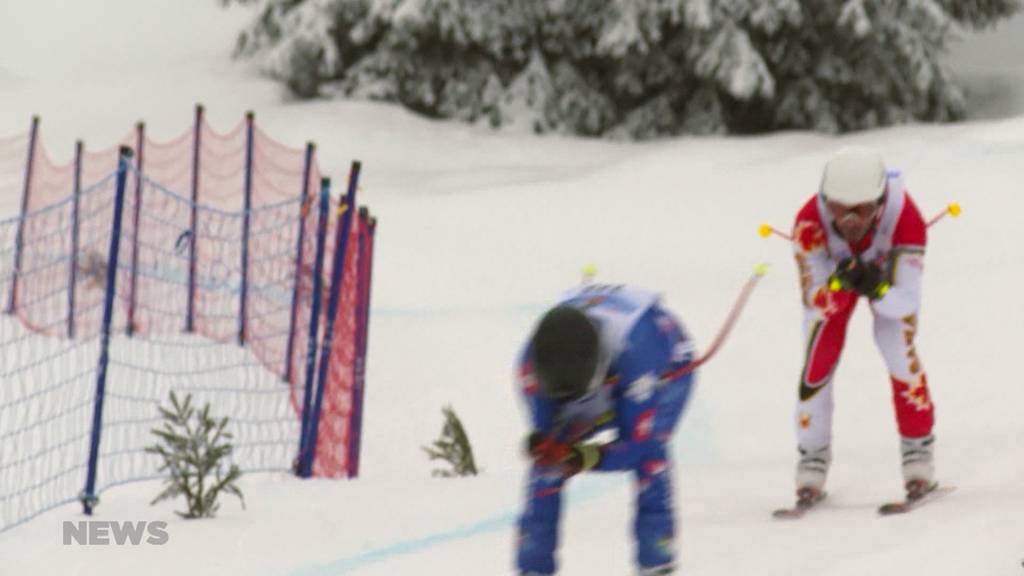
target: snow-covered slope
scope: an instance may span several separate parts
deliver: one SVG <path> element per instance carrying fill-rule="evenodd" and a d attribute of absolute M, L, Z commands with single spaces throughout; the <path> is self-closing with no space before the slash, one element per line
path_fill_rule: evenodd
<path fill-rule="evenodd" d="M 12 92 L 19 82 L 19 78 L 10 72 L 0 67 L 0 88 L 6 91 L 11 90 Z"/>
<path fill-rule="evenodd" d="M 0 135 L 23 131 L 32 113 L 41 113 L 46 141 L 59 159 L 68 159 L 76 136 L 105 148 L 143 117 L 156 137 L 171 137 L 189 124 L 193 102 L 204 101 L 214 124 L 225 129 L 251 108 L 267 132 L 294 145 L 317 140 L 325 172 L 342 175 L 353 157 L 365 161 L 364 199 L 380 218 L 372 318 L 362 478 L 353 482 L 301 481 L 280 474 L 245 478 L 247 511 L 228 499 L 217 521 L 185 522 L 173 516 L 174 504 L 147 506 L 159 487 L 147 483 L 112 489 L 97 510 L 99 520 L 168 520 L 170 543 L 161 547 L 61 547 L 59 522 L 82 517 L 71 505 L 0 536 L 0 574 L 374 574 L 510 574 L 515 516 L 521 501 L 524 464 L 516 452 L 526 424 L 512 384 L 512 362 L 518 346 L 550 298 L 577 280 L 583 263 L 597 263 L 600 280 L 635 283 L 660 289 L 704 347 L 713 336 L 743 281 L 760 260 L 773 265 L 723 351 L 699 374 L 699 385 L 675 443 L 682 574 L 700 575 L 1020 574 L 1024 551 L 1024 463 L 1016 447 L 1024 433 L 1018 413 L 1024 399 L 1015 359 L 1024 314 L 1018 253 L 1024 117 L 959 125 L 897 128 L 840 138 L 795 133 L 755 138 L 687 139 L 635 146 L 554 138 L 537 139 L 427 121 L 393 108 L 363 103 L 286 103 L 277 88 L 228 58 L 234 30 L 246 14 L 204 2 L 110 0 L 69 3 L 0 1 L 0 65 L 21 81 L 0 86 Z M 798 206 L 816 187 L 820 165 L 832 148 L 851 141 L 877 145 L 907 176 L 911 190 L 928 216 L 959 200 L 965 215 L 931 229 L 920 347 L 937 406 L 938 467 L 941 480 L 959 487 L 955 494 L 907 517 L 878 519 L 873 506 L 899 494 L 898 447 L 884 366 L 872 343 L 867 314 L 855 315 L 837 383 L 834 468 L 829 509 L 792 525 L 771 521 L 768 512 L 790 500 L 795 448 L 790 425 L 801 352 L 795 266 L 785 243 L 756 236 L 762 221 L 787 229 Z M 630 573 L 630 483 L 626 476 L 584 478 L 571 488 L 564 526 L 563 574 L 600 576 Z M 475 479 L 435 480 L 420 447 L 437 436 L 446 403 L 452 403 L 468 428 L 484 473 Z M 12 214 L 17 198 L 0 198 L 0 214 Z"/>

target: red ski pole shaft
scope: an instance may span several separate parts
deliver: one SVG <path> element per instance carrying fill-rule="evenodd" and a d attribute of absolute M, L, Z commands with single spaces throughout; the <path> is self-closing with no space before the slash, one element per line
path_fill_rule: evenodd
<path fill-rule="evenodd" d="M 959 204 L 955 202 L 948 204 L 947 208 L 942 211 L 927 222 L 927 227 L 930 227 L 944 218 L 947 214 L 953 216 L 954 218 L 959 216 L 961 212 L 961 208 Z"/>
<path fill-rule="evenodd" d="M 773 234 L 787 240 L 791 241 L 793 240 L 792 236 L 784 232 L 783 232 L 768 224 L 762 224 L 759 229 L 759 235 L 764 238 L 768 238 L 769 236 Z"/>
<path fill-rule="evenodd" d="M 708 361 L 714 356 L 727 338 L 751 294 L 759 281 L 767 271 L 767 265 L 759 264 L 751 276 L 744 285 L 727 318 L 709 348 L 699 357 L 681 369 L 672 373 L 672 378 L 678 378 L 689 374 Z"/>

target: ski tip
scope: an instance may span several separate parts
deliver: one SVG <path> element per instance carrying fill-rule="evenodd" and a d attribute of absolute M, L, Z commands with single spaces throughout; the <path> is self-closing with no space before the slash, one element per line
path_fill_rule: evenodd
<path fill-rule="evenodd" d="M 907 513 L 931 501 L 935 500 L 955 491 L 956 487 L 947 485 L 937 486 L 932 489 L 916 500 L 906 500 L 882 504 L 878 509 L 878 514 L 882 516 L 887 516 Z"/>
<path fill-rule="evenodd" d="M 801 518 L 808 511 L 812 509 L 825 499 L 826 495 L 824 492 L 818 492 L 812 499 L 802 500 L 798 500 L 793 507 L 774 510 L 772 513 L 773 518 L 780 519 L 794 519 Z"/>
<path fill-rule="evenodd" d="M 785 520 L 790 519 L 796 519 L 800 518 L 804 515 L 805 509 L 795 508 L 783 508 L 772 511 L 772 517 L 775 519 Z"/>
<path fill-rule="evenodd" d="M 878 509 L 878 514 L 882 516 L 887 516 L 909 512 L 913 505 L 905 501 L 903 502 L 892 502 L 881 505 Z"/>

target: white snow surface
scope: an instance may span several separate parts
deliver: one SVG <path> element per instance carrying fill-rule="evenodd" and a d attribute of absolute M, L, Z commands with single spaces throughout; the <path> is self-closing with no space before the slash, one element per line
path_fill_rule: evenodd
<path fill-rule="evenodd" d="M 1024 464 L 1018 444 L 1024 439 L 1024 394 L 1017 362 L 1024 316 L 1020 251 L 1024 138 L 1024 101 L 1002 100 L 973 123 L 894 128 L 838 138 L 796 132 L 755 138 L 687 138 L 640 145 L 510 134 L 422 119 L 390 106 L 348 102 L 289 102 L 278 87 L 229 57 L 235 33 L 249 16 L 243 9 L 221 10 L 213 0 L 182 2 L 167 0 L 0 1 L 0 136 L 23 132 L 32 114 L 41 114 L 44 139 L 57 161 L 68 161 L 75 137 L 105 149 L 144 118 L 155 138 L 172 138 L 190 125 L 193 103 L 204 102 L 213 125 L 226 131 L 250 108 L 265 131 L 292 146 L 316 140 L 324 172 L 342 179 L 352 158 L 364 161 L 363 200 L 380 219 L 371 325 L 362 476 L 354 481 L 299 480 L 284 474 L 251 475 L 242 481 L 249 508 L 228 497 L 216 520 L 184 521 L 172 514 L 178 504 L 147 505 L 160 488 L 150 481 L 106 491 L 95 519 L 169 521 L 167 546 L 61 546 L 60 522 L 83 519 L 78 506 L 66 506 L 0 535 L 0 574 L 94 574 L 401 575 L 509 575 L 526 465 L 518 451 L 527 423 L 513 384 L 513 358 L 537 317 L 560 291 L 578 281 L 582 265 L 595 263 L 600 281 L 633 283 L 658 289 L 706 348 L 755 263 L 772 265 L 723 350 L 704 369 L 674 444 L 680 575 L 1018 575 L 1024 571 Z M 791 501 L 795 453 L 792 418 L 802 354 L 796 269 L 785 241 L 757 237 L 761 222 L 787 230 L 798 207 L 815 191 L 822 162 L 835 147 L 854 142 L 879 146 L 892 166 L 901 168 L 927 217 L 958 200 L 965 213 L 931 228 L 919 347 L 937 407 L 937 467 L 940 481 L 958 487 L 953 494 L 906 517 L 878 518 L 875 506 L 900 495 L 898 444 L 885 367 L 871 340 L 869 314 L 855 314 L 836 382 L 835 457 L 826 508 L 794 524 L 772 521 L 769 512 Z M 562 575 L 610 576 L 632 573 L 631 479 L 624 474 L 573 480 L 563 520 Z M 421 447 L 439 436 L 442 406 L 450 402 L 463 419 L 484 472 L 476 478 L 436 480 Z M 1023 34 L 1009 36 L 1011 51 L 989 52 L 988 65 L 1018 72 L 992 76 L 1003 83 L 1019 82 Z M 0 198 L 0 216 L 15 214 L 19 198 Z"/>

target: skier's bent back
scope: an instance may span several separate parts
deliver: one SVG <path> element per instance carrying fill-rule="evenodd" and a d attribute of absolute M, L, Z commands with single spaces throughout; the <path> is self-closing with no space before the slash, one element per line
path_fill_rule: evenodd
<path fill-rule="evenodd" d="M 529 409 L 532 427 L 525 444 L 531 461 L 526 507 L 520 519 L 516 566 L 522 575 L 546 575 L 555 573 L 562 488 L 569 477 L 588 471 L 632 471 L 637 485 L 634 530 L 638 571 L 643 576 L 672 573 L 675 560 L 675 533 L 670 454 L 667 445 L 686 404 L 695 374 L 686 368 L 693 360 L 694 346 L 678 321 L 662 307 L 656 293 L 627 286 L 588 285 L 571 291 L 541 319 L 521 355 L 519 370 L 521 389 Z M 618 438 L 606 444 L 587 443 L 596 433 L 613 429 Z"/>

